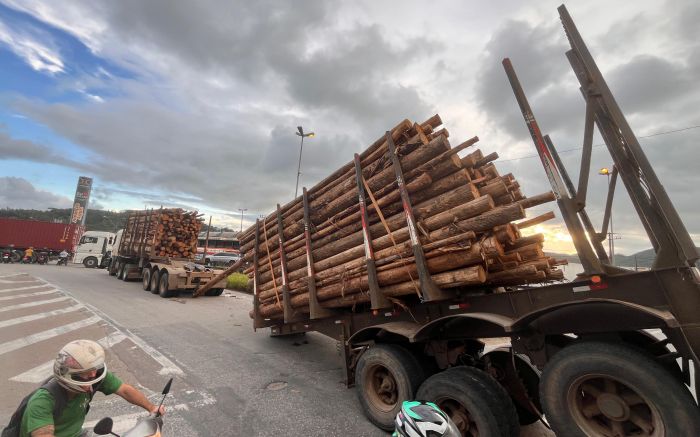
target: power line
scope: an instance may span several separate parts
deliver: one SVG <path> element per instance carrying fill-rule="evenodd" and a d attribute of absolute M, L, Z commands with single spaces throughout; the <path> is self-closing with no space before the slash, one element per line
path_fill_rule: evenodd
<path fill-rule="evenodd" d="M 700 124 L 686 127 L 667 131 L 664 131 L 647 135 L 638 137 L 640 139 L 642 139 L 659 136 L 680 132 L 700 128 Z M 527 155 L 521 157 L 506 159 L 499 159 L 498 162 L 516 161 L 518 160 L 534 158 L 538 158 L 540 155 Z M 569 148 L 571 149 L 558 150 L 558 153 L 566 153 L 582 149 L 582 147 Z M 605 146 L 605 143 L 593 145 L 592 147 L 600 147 Z"/>

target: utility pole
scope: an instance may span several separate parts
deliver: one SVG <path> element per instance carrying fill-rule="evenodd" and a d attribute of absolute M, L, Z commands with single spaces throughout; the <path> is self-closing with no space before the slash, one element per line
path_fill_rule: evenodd
<path fill-rule="evenodd" d="M 238 208 L 241 214 L 240 231 L 241 232 L 242 232 L 243 224 L 243 214 L 246 210 L 247 212 L 247 208 Z"/>

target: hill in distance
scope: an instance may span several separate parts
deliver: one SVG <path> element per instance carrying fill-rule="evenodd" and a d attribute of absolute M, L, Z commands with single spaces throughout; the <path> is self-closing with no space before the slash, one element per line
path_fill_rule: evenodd
<path fill-rule="evenodd" d="M 635 268 L 633 267 L 651 268 L 656 253 L 651 248 L 646 250 L 638 252 L 632 255 L 615 254 L 614 261 L 614 265 L 622 267 L 628 267 Z M 575 263 L 580 263 L 579 257 L 575 254 L 564 254 L 547 252 L 546 255 L 559 259 L 566 259 L 570 262 Z"/>

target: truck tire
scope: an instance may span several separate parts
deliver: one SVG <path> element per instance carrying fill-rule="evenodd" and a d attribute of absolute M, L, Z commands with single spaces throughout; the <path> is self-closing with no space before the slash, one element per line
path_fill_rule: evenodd
<path fill-rule="evenodd" d="M 145 291 L 150 291 L 151 289 L 151 272 L 150 268 L 146 267 L 142 269 L 142 286 Z"/>
<path fill-rule="evenodd" d="M 126 262 L 122 262 L 120 266 L 119 271 L 117 278 L 123 281 L 127 281 L 128 271 L 128 265 Z"/>
<path fill-rule="evenodd" d="M 407 350 L 400 346 L 389 344 L 379 344 L 371 347 L 360 356 L 355 371 L 355 383 L 359 400 L 367 417 L 377 426 L 387 431 L 393 430 L 395 417 L 400 410 L 403 401 L 413 399 L 420 384 L 425 378 L 424 373 L 417 359 Z"/>
<path fill-rule="evenodd" d="M 160 278 L 160 271 L 158 268 L 154 268 L 151 273 L 151 278 L 150 289 L 151 293 L 155 294 L 159 294 Z"/>
<path fill-rule="evenodd" d="M 584 341 L 567 347 L 556 353 L 543 370 L 540 388 L 540 396 L 546 416 L 555 433 L 562 436 L 613 435 L 686 436 L 700 435 L 700 413 L 693 397 L 683 384 L 650 355 L 629 345 L 595 341 Z"/>
<path fill-rule="evenodd" d="M 160 275 L 159 284 L 159 293 L 161 297 L 166 298 L 175 297 L 180 293 L 176 290 L 169 290 L 169 273 L 166 271 L 162 271 Z"/>
<path fill-rule="evenodd" d="M 433 375 L 422 384 L 417 393 L 416 398 L 421 400 L 433 402 L 449 415 L 464 436 L 487 436 L 518 437 L 520 433 L 518 418 L 515 408 L 507 393 L 499 383 L 485 372 L 475 368 L 466 366 L 457 366 Z"/>
<path fill-rule="evenodd" d="M 88 257 L 83 260 L 83 263 L 86 268 L 93 268 L 97 267 L 98 263 L 97 259 L 94 257 Z"/>
<path fill-rule="evenodd" d="M 205 296 L 219 296 L 223 293 L 224 289 L 225 288 L 212 288 L 205 293 Z"/>

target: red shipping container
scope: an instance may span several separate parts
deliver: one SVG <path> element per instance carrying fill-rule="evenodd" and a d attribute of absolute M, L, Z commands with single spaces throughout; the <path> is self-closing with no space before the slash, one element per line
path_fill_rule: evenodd
<path fill-rule="evenodd" d="M 27 220 L 0 218 L 0 248 L 12 248 L 16 250 L 23 250 L 29 247 L 33 247 L 36 249 L 47 249 L 53 252 L 59 252 L 63 250 L 74 251 L 84 230 L 84 226 L 77 224 L 71 224 L 55 223 L 33 220 Z"/>

